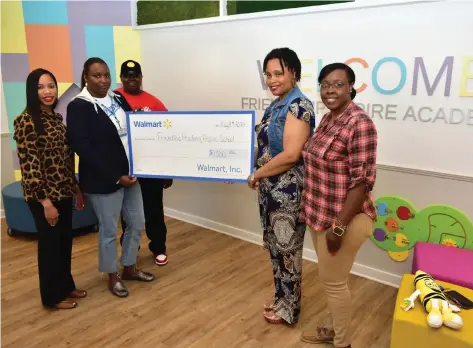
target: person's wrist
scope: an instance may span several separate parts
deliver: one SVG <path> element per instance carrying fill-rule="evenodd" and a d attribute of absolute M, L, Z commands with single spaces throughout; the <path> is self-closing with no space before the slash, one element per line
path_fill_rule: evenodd
<path fill-rule="evenodd" d="M 348 227 L 348 223 L 346 223 L 341 219 L 337 217 L 334 222 L 336 225 L 341 227 L 345 229 L 349 228 Z"/>
<path fill-rule="evenodd" d="M 54 205 L 52 203 L 49 199 L 45 199 L 41 201 L 40 202 L 44 208 L 49 208 Z"/>
<path fill-rule="evenodd" d="M 333 223 L 331 227 L 331 232 L 336 235 L 340 237 L 344 235 L 348 227 L 349 226 L 344 225 L 338 218 L 336 218 Z"/>
<path fill-rule="evenodd" d="M 253 173 L 253 180 L 256 181 L 261 179 L 261 173 L 259 169 L 257 170 Z"/>

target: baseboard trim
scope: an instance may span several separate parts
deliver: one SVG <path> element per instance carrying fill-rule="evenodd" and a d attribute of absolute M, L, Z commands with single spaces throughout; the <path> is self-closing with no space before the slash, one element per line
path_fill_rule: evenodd
<path fill-rule="evenodd" d="M 4 210 L 2 209 L 0 209 L 0 218 L 4 218 L 5 217 Z"/>
<path fill-rule="evenodd" d="M 166 216 L 214 231 L 249 242 L 259 245 L 262 245 L 262 235 L 228 225 L 173 209 L 165 207 L 164 210 Z M 401 276 L 387 272 L 361 264 L 355 263 L 352 269 L 351 273 L 355 275 L 393 287 L 398 288 L 401 281 Z M 304 247 L 303 258 L 308 261 L 317 262 L 317 257 L 315 251 Z"/>
<path fill-rule="evenodd" d="M 407 167 L 399 166 L 388 165 L 380 163 L 377 163 L 377 169 L 380 170 L 395 172 L 406 173 L 412 175 L 416 175 L 425 177 L 425 176 L 456 181 L 460 181 L 473 183 L 473 176 L 462 175 L 458 174 L 451 173 L 439 172 L 428 170 Z"/>

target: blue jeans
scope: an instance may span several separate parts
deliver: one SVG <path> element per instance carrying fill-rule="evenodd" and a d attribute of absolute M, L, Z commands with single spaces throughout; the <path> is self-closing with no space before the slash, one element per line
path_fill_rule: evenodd
<path fill-rule="evenodd" d="M 137 255 L 141 237 L 141 232 L 145 224 L 144 212 L 140 184 L 137 182 L 130 187 L 124 187 L 113 193 L 109 194 L 87 194 L 99 221 L 99 271 L 107 273 L 116 273 L 118 269 L 117 264 L 117 248 L 116 243 L 117 223 L 121 213 L 126 223 L 122 248 L 121 264 L 124 266 L 136 265 Z"/>

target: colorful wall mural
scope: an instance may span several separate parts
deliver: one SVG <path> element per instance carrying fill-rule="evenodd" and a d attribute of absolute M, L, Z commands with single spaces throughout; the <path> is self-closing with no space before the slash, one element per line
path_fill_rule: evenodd
<path fill-rule="evenodd" d="M 79 92 L 81 74 L 84 61 L 91 56 L 102 57 L 109 65 L 113 79 L 112 88 L 116 87 L 119 81 L 119 71 L 121 63 L 129 58 L 141 62 L 141 48 L 139 32 L 133 31 L 131 25 L 130 1 L 18 1 L 1 1 L 1 67 L 9 131 L 13 132 L 13 119 L 22 112 L 26 104 L 25 87 L 26 77 L 31 70 L 41 67 L 50 70 L 58 79 L 60 99 L 57 110 L 66 118 L 65 111 L 69 100 Z M 16 179 L 20 179 L 19 169 L 15 141 L 11 138 L 11 145 Z"/>
<path fill-rule="evenodd" d="M 405 261 L 409 255 L 409 250 L 413 248 L 417 242 L 426 242 L 473 250 L 473 222 L 461 211 L 453 207 L 444 205 L 431 205 L 421 210 L 417 210 L 408 200 L 395 196 L 383 196 L 376 200 L 378 215 L 371 238 L 372 242 L 379 247 L 387 251 L 392 259 L 399 262 Z"/>

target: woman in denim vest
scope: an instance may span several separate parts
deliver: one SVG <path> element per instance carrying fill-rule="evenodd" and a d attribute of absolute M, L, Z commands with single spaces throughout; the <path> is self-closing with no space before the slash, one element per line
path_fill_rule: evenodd
<path fill-rule="evenodd" d="M 275 290 L 274 298 L 264 304 L 264 317 L 270 323 L 278 324 L 283 323 L 294 324 L 299 320 L 301 295 L 302 255 L 304 238 L 306 227 L 305 222 L 300 219 L 300 201 L 303 182 L 304 167 L 301 155 L 304 145 L 312 134 L 315 127 L 315 117 L 313 105 L 297 86 L 301 76 L 301 63 L 296 53 L 288 48 L 276 48 L 265 57 L 263 66 L 267 85 L 276 98 L 265 111 L 261 123 L 256 126 L 257 144 L 255 159 L 255 171 L 248 179 L 249 188 L 258 189 L 261 222 L 265 249 L 269 250 L 274 277 Z"/>

